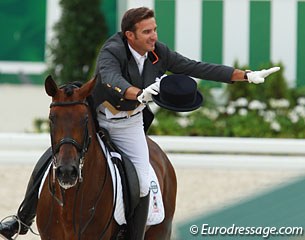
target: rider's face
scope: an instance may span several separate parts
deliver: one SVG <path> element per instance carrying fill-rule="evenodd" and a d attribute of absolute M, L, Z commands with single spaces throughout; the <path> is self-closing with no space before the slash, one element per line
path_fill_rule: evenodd
<path fill-rule="evenodd" d="M 129 43 L 133 49 L 137 51 L 140 55 L 144 55 L 147 52 L 151 51 L 155 49 L 155 44 L 158 38 L 157 35 L 157 30 L 156 32 L 157 27 L 156 23 L 155 18 L 150 18 L 140 21 L 139 23 L 135 24 L 136 30 L 135 32 L 127 31 L 126 34 Z"/>

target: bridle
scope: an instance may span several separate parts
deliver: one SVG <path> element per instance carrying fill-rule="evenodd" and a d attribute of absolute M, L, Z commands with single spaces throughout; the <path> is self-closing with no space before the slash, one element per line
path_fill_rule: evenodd
<path fill-rule="evenodd" d="M 57 94 L 58 88 L 54 86 L 55 82 L 52 78 L 51 85 L 50 87 L 50 81 L 46 85 L 46 89 L 49 96 L 53 97 L 53 103 L 50 104 L 50 108 L 59 107 L 68 107 L 78 105 L 84 105 L 88 111 L 84 114 L 85 119 L 82 119 L 83 132 L 82 143 L 66 133 L 59 141 L 54 141 L 56 131 L 55 129 L 55 125 L 50 127 L 50 133 L 52 149 L 52 154 L 53 178 L 51 170 L 50 173 L 48 185 L 52 198 L 51 208 L 49 213 L 49 217 L 43 231 L 46 232 L 52 222 L 54 206 L 56 200 L 60 207 L 64 207 L 66 193 L 66 189 L 59 184 L 59 189 L 62 197 L 54 192 L 58 189 L 55 182 L 56 178 L 55 176 L 57 166 L 58 155 L 62 146 L 66 144 L 70 144 L 72 148 L 76 149 L 77 151 L 79 163 L 78 182 L 82 182 L 84 180 L 82 174 L 85 158 L 91 159 L 90 154 L 91 152 L 87 153 L 92 140 L 96 138 L 89 134 L 96 134 L 96 122 L 95 120 L 91 129 L 91 122 L 94 112 L 91 108 L 91 103 L 92 99 L 90 96 L 83 100 L 69 101 L 55 101 L 54 96 Z M 100 187 L 94 191 L 94 195 L 89 198 L 94 201 L 84 201 L 88 192 L 88 185 L 74 183 L 76 191 L 68 192 L 69 198 L 74 196 L 74 204 L 69 205 L 72 212 L 73 226 L 74 233 L 78 235 L 77 239 L 80 240 L 88 227 L 94 220 L 100 203 L 104 195 L 107 184 L 111 180 L 110 169 L 106 166 L 104 176 L 102 176 Z M 104 239 L 110 227 L 114 217 L 115 203 L 112 208 L 111 214 L 101 232 L 98 236 L 98 239 Z M 64 93 L 69 97 L 73 94 L 74 88 L 81 88 L 81 85 L 72 84 L 67 86 L 65 85 L 58 89 L 64 89 Z M 83 217 L 83 212 L 88 210 L 89 206 L 89 215 L 86 220 Z M 92 152 L 94 154 L 93 158 L 102 157 L 97 153 Z M 52 125 L 52 112 L 50 112 L 50 120 Z M 117 194 L 117 180 L 115 193 Z M 106 165 L 107 164 L 107 159 L 104 157 Z M 87 88 L 85 92 L 86 93 L 90 90 Z M 116 196 L 115 194 L 114 199 L 116 204 Z M 79 220 L 77 222 L 77 216 L 79 216 Z M 80 213 L 77 215 L 77 210 Z M 95 140 L 91 143 L 94 144 Z"/>
<path fill-rule="evenodd" d="M 59 151 L 62 145 L 67 144 L 72 144 L 77 150 L 79 154 L 79 182 L 83 182 L 82 171 L 84 163 L 85 155 L 88 150 L 91 140 L 91 136 L 89 135 L 88 124 L 88 114 L 86 117 L 84 137 L 82 144 L 79 143 L 74 139 L 70 137 L 64 137 L 55 145 L 53 145 L 54 141 L 53 142 L 52 132 L 51 132 L 52 154 L 53 162 L 52 160 L 53 170 L 53 181 L 55 181 L 55 172 L 58 166 L 57 165 L 57 160 L 56 155 Z M 85 101 L 72 101 L 70 102 L 53 102 L 50 104 L 50 108 L 58 106 L 63 107 L 77 105 L 84 105 L 88 108 L 88 103 Z"/>
<path fill-rule="evenodd" d="M 78 151 L 80 156 L 79 167 L 79 182 L 83 182 L 82 174 L 82 170 L 84 163 L 85 155 L 88 150 L 92 137 L 89 135 L 88 124 L 89 119 L 87 114 L 86 118 L 85 129 L 83 143 L 79 144 L 76 140 L 70 137 L 63 137 L 57 144 L 53 146 L 52 132 L 51 136 L 53 160 L 52 162 L 53 166 L 53 181 L 55 181 L 55 171 L 57 167 L 56 164 L 57 160 L 56 159 L 56 155 L 59 151 L 61 146 L 65 144 L 72 144 Z M 98 196 L 94 205 L 91 209 L 91 216 L 89 219 L 80 230 L 78 234 L 78 239 L 80 239 L 82 234 L 91 222 L 95 214 L 96 206 L 102 196 L 103 191 L 106 183 L 106 179 L 108 175 L 108 171 L 107 170 L 104 178 L 103 183 L 98 193 Z M 89 108 L 87 101 L 71 101 L 69 102 L 53 102 L 50 104 L 50 108 L 58 106 L 63 107 L 77 105 L 84 105 Z M 114 214 L 115 206 L 114 204 L 111 214 L 111 216 L 102 232 L 99 236 L 99 239 L 103 239 L 106 233 L 109 228 Z M 63 202 L 56 197 L 55 196 L 55 192 L 52 192 L 52 195 L 57 202 L 63 207 Z M 116 194 L 115 196 L 115 205 L 116 203 Z M 76 228 L 74 222 L 74 230 Z M 77 190 L 78 193 L 78 187 Z"/>

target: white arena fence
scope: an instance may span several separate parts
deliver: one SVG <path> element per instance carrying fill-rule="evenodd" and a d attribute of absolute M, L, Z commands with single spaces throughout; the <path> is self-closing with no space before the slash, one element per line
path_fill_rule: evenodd
<path fill-rule="evenodd" d="M 150 136 L 153 140 L 157 142 L 166 153 L 175 167 L 185 167 L 234 168 L 251 168 L 301 170 L 305 170 L 305 140 L 301 139 L 272 139 L 250 138 L 233 138 L 211 137 L 187 137 L 165 136 Z M 0 164 L 35 164 L 39 158 L 50 145 L 50 138 L 49 134 L 18 133 L 0 133 Z"/>

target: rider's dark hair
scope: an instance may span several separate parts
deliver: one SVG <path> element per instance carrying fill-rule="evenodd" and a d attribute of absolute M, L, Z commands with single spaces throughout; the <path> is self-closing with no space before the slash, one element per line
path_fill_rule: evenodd
<path fill-rule="evenodd" d="M 135 32 L 136 29 L 135 24 L 141 21 L 146 19 L 153 18 L 154 16 L 154 11 L 151 9 L 144 7 L 140 7 L 138 8 L 133 8 L 126 11 L 122 19 L 121 24 L 121 30 L 124 35 L 126 31 L 130 31 Z"/>

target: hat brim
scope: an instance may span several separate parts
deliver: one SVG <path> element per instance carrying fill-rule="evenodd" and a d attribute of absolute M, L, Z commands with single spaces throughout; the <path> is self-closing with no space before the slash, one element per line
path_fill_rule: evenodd
<path fill-rule="evenodd" d="M 197 93 L 195 102 L 191 104 L 181 106 L 173 105 L 169 103 L 165 103 L 161 101 L 160 96 L 160 94 L 156 95 L 152 95 L 152 98 L 155 103 L 161 107 L 172 111 L 179 112 L 185 112 L 192 111 L 197 109 L 201 106 L 203 101 L 203 97 L 201 93 L 197 90 Z"/>

